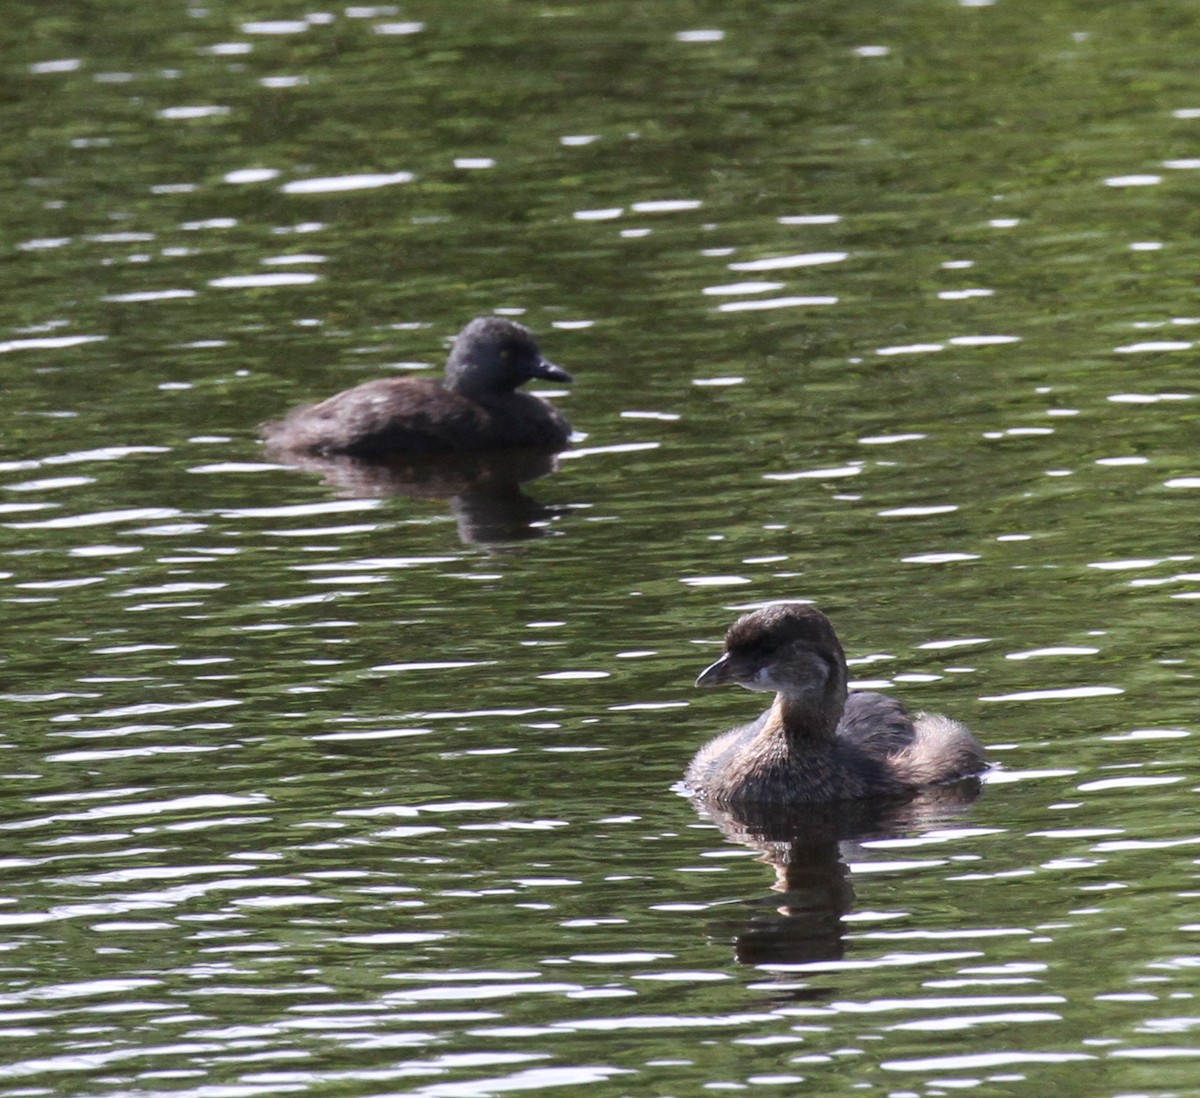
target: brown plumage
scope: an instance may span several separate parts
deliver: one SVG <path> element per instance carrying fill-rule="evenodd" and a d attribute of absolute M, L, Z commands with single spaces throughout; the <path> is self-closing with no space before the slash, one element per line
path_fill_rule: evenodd
<path fill-rule="evenodd" d="M 962 779 L 981 773 L 987 765 L 982 749 L 963 725 L 946 717 L 921 713 L 911 719 L 899 701 L 876 692 L 847 692 L 847 670 L 843 650 L 828 618 L 812 606 L 785 602 L 739 617 L 726 634 L 724 654 L 698 676 L 697 685 L 737 684 L 752 689 L 777 691 L 773 704 L 754 721 L 716 737 L 698 752 L 687 770 L 685 781 L 695 796 L 720 806 L 817 804 L 859 798 L 905 795 L 920 787 Z"/>
<path fill-rule="evenodd" d="M 518 448 L 561 450 L 567 445 L 572 430 L 565 416 L 548 402 L 532 394 L 515 390 L 533 377 L 570 383 L 570 374 L 543 358 L 529 330 L 505 317 L 479 317 L 469 323 L 457 337 L 449 355 L 443 380 L 403 377 L 374 380 L 342 392 L 319 403 L 297 408 L 280 420 L 266 424 L 261 431 L 269 447 L 274 451 L 380 459 L 399 454 L 445 453 Z"/>

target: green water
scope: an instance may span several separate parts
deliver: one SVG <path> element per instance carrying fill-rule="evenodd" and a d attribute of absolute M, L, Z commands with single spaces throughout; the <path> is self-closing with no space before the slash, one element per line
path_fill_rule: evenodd
<path fill-rule="evenodd" d="M 0 164 L 6 228 L 0 278 L 0 754 L 6 789 L 0 820 L 0 1080 L 9 1095 L 480 1095 L 586 1087 L 594 1095 L 686 1095 L 733 1090 L 888 1095 L 1197 1095 L 1195 658 L 1197 436 L 1195 243 L 1200 141 L 1196 14 L 1187 3 L 628 3 L 436 2 L 312 11 L 286 3 L 10 3 L 5 7 Z M 672 789 L 699 743 L 757 711 L 757 697 L 690 687 L 739 609 L 784 596 L 815 600 L 836 620 L 855 678 L 969 722 L 999 766 L 979 798 L 819 827 L 791 849 L 729 838 Z M 576 444 L 547 475 L 504 490 L 386 493 L 266 459 L 255 426 L 291 406 L 393 371 L 437 371 L 449 340 L 474 314 L 515 313 L 576 381 L 553 396 L 577 428 Z"/>

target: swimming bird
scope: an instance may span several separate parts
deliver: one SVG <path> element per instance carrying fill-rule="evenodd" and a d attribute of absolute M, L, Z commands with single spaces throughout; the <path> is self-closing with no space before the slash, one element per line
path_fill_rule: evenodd
<path fill-rule="evenodd" d="M 525 327 L 505 317 L 486 316 L 473 319 L 454 340 L 441 382 L 430 378 L 398 377 L 369 381 L 315 404 L 299 407 L 281 419 L 264 425 L 261 432 L 269 448 L 281 452 L 350 456 L 371 460 L 402 454 L 428 454 L 522 448 L 556 451 L 565 448 L 571 435 L 570 423 L 557 408 L 536 395 L 516 390 L 533 378 L 569 383 L 572 375 L 542 357 L 534 337 Z"/>
<path fill-rule="evenodd" d="M 775 690 L 774 703 L 755 720 L 719 735 L 697 753 L 686 772 L 685 784 L 696 798 L 720 807 L 791 807 L 873 797 L 903 796 L 923 787 L 976 776 L 988 767 L 982 748 L 962 724 L 947 717 L 919 712 L 912 718 L 895 698 L 875 692 L 848 692 L 845 654 L 829 619 L 813 606 L 793 601 L 769 606 L 742 616 L 727 630 L 724 653 L 698 676 L 696 686 L 735 684 L 754 690 Z"/>

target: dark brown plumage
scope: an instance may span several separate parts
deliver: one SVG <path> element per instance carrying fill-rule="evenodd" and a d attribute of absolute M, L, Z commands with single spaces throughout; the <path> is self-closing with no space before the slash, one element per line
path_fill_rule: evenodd
<path fill-rule="evenodd" d="M 847 692 L 847 670 L 843 650 L 828 618 L 812 606 L 785 602 L 741 616 L 727 632 L 724 654 L 698 676 L 697 685 L 737 684 L 752 689 L 777 691 L 773 704 L 754 721 L 716 737 L 698 752 L 687 770 L 685 781 L 695 795 L 718 806 L 819 804 L 858 798 L 905 795 L 920 787 L 958 780 L 979 774 L 988 766 L 981 747 L 962 724 L 945 717 L 921 713 L 911 719 L 899 701 L 876 692 Z"/>
<path fill-rule="evenodd" d="M 457 337 L 449 355 L 443 380 L 403 377 L 374 380 L 342 392 L 319 403 L 295 409 L 284 418 L 264 425 L 262 433 L 269 447 L 275 451 L 379 459 L 398 454 L 429 454 L 519 448 L 562 450 L 567 444 L 572 430 L 564 414 L 534 394 L 515 391 L 533 377 L 570 383 L 570 374 L 543 358 L 529 330 L 505 317 L 479 317 L 469 323 Z"/>

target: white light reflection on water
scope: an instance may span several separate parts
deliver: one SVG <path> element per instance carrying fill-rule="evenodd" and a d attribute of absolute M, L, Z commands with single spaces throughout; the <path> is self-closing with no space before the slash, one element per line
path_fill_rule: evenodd
<path fill-rule="evenodd" d="M 835 305 L 839 299 L 833 296 L 794 296 L 778 298 L 761 299 L 739 302 L 727 302 L 717 306 L 718 312 L 731 312 L 765 310 L 784 308 Z"/>
<path fill-rule="evenodd" d="M 765 258 L 756 260 L 734 262 L 727 265 L 729 270 L 740 271 L 764 271 L 790 269 L 843 262 L 848 256 L 847 252 L 822 252 Z"/>
<path fill-rule="evenodd" d="M 1111 696 L 1123 694 L 1125 689 L 1113 686 L 1087 686 L 1052 688 L 1014 692 L 1009 694 L 983 696 L 978 700 L 985 702 L 1030 701 L 1037 700 L 1064 700 Z"/>
<path fill-rule="evenodd" d="M 1027 1064 L 1063 1064 L 1094 1061 L 1100 1057 L 1093 1054 L 1020 1051 L 958 1054 L 939 1057 L 886 1061 L 879 1065 L 883 1070 L 900 1071 L 959 1071 Z"/>
<path fill-rule="evenodd" d="M 76 336 L 38 337 L 4 341 L 0 341 L 0 353 L 25 350 L 51 350 L 68 348 L 103 341 L 108 337 L 101 335 L 77 335 Z"/>
<path fill-rule="evenodd" d="M 702 291 L 705 295 L 712 295 L 716 296 L 771 292 L 784 288 L 785 283 L 757 281 L 759 282 L 746 281 L 737 283 L 704 287 Z"/>
<path fill-rule="evenodd" d="M 170 508 L 139 508 L 135 509 L 96 512 L 30 522 L 18 522 L 6 524 L 12 529 L 35 530 L 39 529 L 46 530 L 83 528 L 102 525 L 114 525 L 131 522 L 171 518 L 179 516 L 180 512 Z"/>
<path fill-rule="evenodd" d="M 399 171 L 390 173 L 370 173 L 296 180 L 285 184 L 280 188 L 284 193 L 301 195 L 338 193 L 365 190 L 372 190 L 412 182 L 415 177 L 412 172 Z"/>
<path fill-rule="evenodd" d="M 209 280 L 208 285 L 215 288 L 238 289 L 247 289 L 310 285 L 320 279 L 321 275 L 305 272 L 278 272 L 225 276 Z"/>

